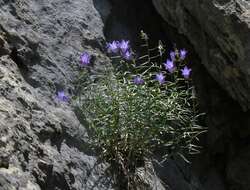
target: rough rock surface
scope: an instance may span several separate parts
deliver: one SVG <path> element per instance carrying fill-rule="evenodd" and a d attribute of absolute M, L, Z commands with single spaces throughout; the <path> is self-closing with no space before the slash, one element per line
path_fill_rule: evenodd
<path fill-rule="evenodd" d="M 55 98 L 56 91 L 64 89 L 69 96 L 73 89 L 72 81 L 76 73 L 69 64 L 77 64 L 81 52 L 86 51 L 93 55 L 92 61 L 96 64 L 103 64 L 109 60 L 99 50 L 104 39 L 103 32 L 103 23 L 91 0 L 72 1 L 50 0 L 41 1 L 27 0 L 10 1 L 0 0 L 0 153 L 0 190 L 66 190 L 111 189 L 110 178 L 104 174 L 105 165 L 98 162 L 96 157 L 89 150 L 86 142 L 87 136 L 86 132 L 69 105 L 58 102 Z"/>
<path fill-rule="evenodd" d="M 204 189 L 214 189 L 218 190 L 229 189 L 249 190 L 250 169 L 249 152 L 250 123 L 249 119 L 250 97 L 250 53 L 250 1 L 246 0 L 215 0 L 211 1 L 203 0 L 195 0 L 191 2 L 187 0 L 153 0 L 155 7 L 168 24 L 177 29 L 176 37 L 179 33 L 188 40 L 198 57 L 198 59 L 193 61 L 197 63 L 193 69 L 193 75 L 201 102 L 207 114 L 208 135 L 207 140 L 207 152 L 204 157 L 199 158 L 198 163 L 203 166 L 198 166 L 199 177 Z"/>
<path fill-rule="evenodd" d="M 177 28 L 179 32 L 186 35 L 189 39 L 202 61 L 202 63 L 213 77 L 234 99 L 240 103 L 242 107 L 246 110 L 250 108 L 250 64 L 249 66 L 250 58 L 249 50 L 250 52 L 250 2 L 247 0 L 215 0 L 211 1 L 201 0 L 196 0 L 191 3 L 187 0 L 171 0 L 167 1 L 161 0 L 153 0 L 155 6 L 159 12 L 167 22 L 169 24 Z"/>
<path fill-rule="evenodd" d="M 112 177 L 106 173 L 108 166 L 100 161 L 93 151 L 89 148 L 87 131 L 82 124 L 78 113 L 67 103 L 60 102 L 55 96 L 57 91 L 64 90 L 69 97 L 75 92 L 73 82 L 77 73 L 77 68 L 71 66 L 79 64 L 79 56 L 84 50 L 92 56 L 91 63 L 95 69 L 101 69 L 110 65 L 110 61 L 103 52 L 105 38 L 103 33 L 104 23 L 109 14 L 110 5 L 108 1 L 78 0 L 71 1 L 65 0 L 46 0 L 42 1 L 28 0 L 9 1 L 0 0 L 0 153 L 0 190 L 98 190 L 113 189 Z M 138 190 L 166 189 L 167 185 L 163 186 L 157 176 L 153 174 L 152 164 L 150 169 L 146 171 L 138 167 L 137 176 L 139 181 Z"/>

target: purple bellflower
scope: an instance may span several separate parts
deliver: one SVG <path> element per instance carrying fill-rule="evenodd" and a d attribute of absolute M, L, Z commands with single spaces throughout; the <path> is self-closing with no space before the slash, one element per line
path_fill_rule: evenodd
<path fill-rule="evenodd" d="M 174 53 L 176 52 L 172 51 L 170 53 L 170 57 L 173 62 L 175 59 L 176 54 Z"/>
<path fill-rule="evenodd" d="M 174 62 L 168 59 L 167 59 L 166 63 L 164 65 L 166 70 L 170 72 L 171 73 L 173 73 L 174 72 L 176 68 L 175 67 Z"/>
<path fill-rule="evenodd" d="M 156 80 L 161 84 L 163 84 L 165 81 L 165 75 L 164 77 L 163 73 L 159 73 L 157 74 L 156 75 Z"/>
<path fill-rule="evenodd" d="M 107 44 L 107 49 L 108 53 L 118 53 L 120 44 L 118 41 L 114 41 L 112 42 Z"/>
<path fill-rule="evenodd" d="M 119 46 L 122 53 L 124 53 L 128 51 L 130 47 L 129 45 L 129 41 L 122 40 L 120 43 L 120 46 Z"/>
<path fill-rule="evenodd" d="M 91 57 L 88 53 L 84 52 L 81 56 L 80 58 L 81 60 L 81 66 L 84 66 L 89 65 Z"/>
<path fill-rule="evenodd" d="M 65 95 L 64 91 L 58 91 L 57 94 L 56 98 L 60 101 L 64 102 L 68 102 L 69 101 L 69 97 Z"/>
<path fill-rule="evenodd" d="M 123 58 L 127 60 L 131 60 L 132 58 L 132 53 L 129 51 L 128 51 L 123 54 Z"/>
<path fill-rule="evenodd" d="M 180 52 L 180 59 L 183 60 L 186 58 L 187 52 L 185 49 L 181 49 Z"/>
<path fill-rule="evenodd" d="M 188 79 L 190 75 L 192 69 L 187 67 L 186 65 L 183 69 L 181 69 L 183 77 L 186 79 Z"/>
<path fill-rule="evenodd" d="M 133 83 L 137 85 L 141 85 L 144 84 L 144 80 L 139 76 L 135 76 L 133 80 Z"/>

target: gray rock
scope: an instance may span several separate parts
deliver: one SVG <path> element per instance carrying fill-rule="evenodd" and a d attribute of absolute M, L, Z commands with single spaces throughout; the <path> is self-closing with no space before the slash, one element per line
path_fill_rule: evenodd
<path fill-rule="evenodd" d="M 202 63 L 214 79 L 220 84 L 223 89 L 227 90 L 232 97 L 241 104 L 242 108 L 246 110 L 250 108 L 250 88 L 248 84 L 250 83 L 250 65 L 249 67 L 250 57 L 249 53 L 250 47 L 250 16 L 249 12 L 250 8 L 250 2 L 243 0 L 229 0 L 221 1 L 217 0 L 213 1 L 200 0 L 196 0 L 191 3 L 187 0 L 171 0 L 167 1 L 161 0 L 153 0 L 155 6 L 164 19 L 171 25 L 177 28 L 179 32 L 187 36 L 201 59 Z"/>
<path fill-rule="evenodd" d="M 193 47 L 195 52 L 198 56 L 198 60 L 192 60 L 193 70 L 193 74 L 197 87 L 199 97 L 202 105 L 207 112 L 207 118 L 206 122 L 209 128 L 207 142 L 207 154 L 209 155 L 205 162 L 203 156 L 197 162 L 203 167 L 202 172 L 198 174 L 204 189 L 237 189 L 248 190 L 249 186 L 248 182 L 250 178 L 249 171 L 248 151 L 249 131 L 249 117 L 250 83 L 249 66 L 250 58 L 249 54 L 250 46 L 250 2 L 245 0 L 216 0 L 212 1 L 200 0 L 191 1 L 183 0 L 153 0 L 155 7 L 168 24 L 177 29 L 178 33 L 186 37 Z M 200 60 L 200 64 L 196 61 Z"/>
<path fill-rule="evenodd" d="M 78 71 L 71 65 L 79 63 L 79 56 L 83 50 L 92 54 L 92 60 L 95 65 L 104 65 L 109 62 L 105 55 L 101 52 L 101 47 L 104 40 L 103 31 L 103 23 L 99 14 L 94 7 L 93 2 L 88 0 L 74 1 L 56 1 L 52 0 L 40 1 L 27 0 L 15 1 L 0 0 L 0 129 L 0 189 L 7 190 L 66 190 L 111 189 L 112 182 L 109 176 L 105 174 L 106 165 L 97 160 L 87 143 L 88 137 L 85 128 L 81 124 L 69 104 L 60 102 L 55 99 L 55 95 L 58 90 L 65 90 L 68 95 L 74 90 L 72 82 Z"/>
<path fill-rule="evenodd" d="M 135 173 L 135 177 L 136 185 L 137 186 L 136 190 L 170 190 L 168 184 L 164 184 L 164 181 L 163 181 L 159 178 L 151 161 L 146 161 L 144 167 L 137 168 Z"/>
<path fill-rule="evenodd" d="M 5 73 L 0 86 L 1 93 L 0 108 L 1 130 L 1 141 L 0 174 L 2 179 L 0 187 L 11 186 L 6 189 L 33 189 L 85 189 L 92 188 L 99 179 L 104 173 L 105 168 L 97 163 L 97 159 L 89 153 L 87 142 L 87 135 L 85 130 L 76 117 L 68 105 L 55 104 L 49 105 L 47 98 L 40 94 L 23 79 L 16 64 L 6 56 L 1 56 L 0 61 L 1 65 L 0 70 Z M 105 189 L 97 183 L 97 187 Z"/>

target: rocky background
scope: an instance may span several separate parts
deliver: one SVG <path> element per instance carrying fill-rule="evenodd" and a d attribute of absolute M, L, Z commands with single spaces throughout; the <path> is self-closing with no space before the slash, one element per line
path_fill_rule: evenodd
<path fill-rule="evenodd" d="M 207 164 L 205 168 L 206 173 L 206 177 L 202 177 L 204 182 L 208 181 L 211 189 L 223 189 L 246 190 L 250 189 L 250 127 L 249 113 L 250 87 L 249 83 L 250 77 L 250 0 L 216 0 L 212 1 L 202 0 L 195 0 L 191 2 L 186 0 L 153 0 L 155 7 L 168 24 L 172 26 L 188 40 L 197 56 L 199 61 L 194 67 L 195 71 L 193 76 L 195 81 L 201 105 L 207 114 L 207 126 L 209 127 L 207 141 L 207 155 L 205 156 Z"/>
<path fill-rule="evenodd" d="M 148 33 L 152 41 L 160 39 L 169 45 L 170 49 L 175 42 L 178 46 L 188 48 L 193 67 L 193 77 L 202 110 L 207 113 L 206 122 L 208 129 L 208 135 L 202 141 L 204 149 L 202 154 L 194 158 L 191 165 L 185 164 L 180 161 L 172 160 L 161 166 L 155 165 L 157 178 L 152 173 L 142 175 L 144 183 L 148 183 L 140 189 L 202 190 L 250 190 L 250 123 L 249 119 L 250 97 L 250 0 L 189 0 L 136 0 L 73 0 L 0 0 L 0 190 L 99 190 L 112 189 L 112 179 L 105 171 L 107 165 L 98 160 L 95 154 L 88 147 L 87 141 L 88 135 L 78 116 L 69 105 L 60 103 L 55 98 L 55 93 L 59 90 L 65 90 L 69 96 L 75 91 L 72 82 L 78 71 L 70 66 L 79 63 L 79 56 L 82 51 L 88 51 L 92 56 L 92 62 L 97 69 L 110 65 L 110 61 L 107 57 L 104 50 L 106 40 L 119 39 L 123 38 L 131 40 L 132 44 L 136 44 L 137 35 L 141 29 Z"/>

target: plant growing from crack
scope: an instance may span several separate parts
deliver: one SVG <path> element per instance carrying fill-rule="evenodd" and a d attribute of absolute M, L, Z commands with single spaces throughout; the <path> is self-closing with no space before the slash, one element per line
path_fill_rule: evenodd
<path fill-rule="evenodd" d="M 78 96 L 78 104 L 83 115 L 90 129 L 90 134 L 92 137 L 92 143 L 100 153 L 101 158 L 111 164 L 115 183 L 121 189 L 136 189 L 136 180 L 135 173 L 137 167 L 144 166 L 146 159 L 152 159 L 155 152 L 160 149 L 165 152 L 161 160 L 165 160 L 172 155 L 179 155 L 186 161 L 188 161 L 183 154 L 187 153 L 194 154 L 199 152 L 199 147 L 193 144 L 199 134 L 204 132 L 204 128 L 198 125 L 197 121 L 200 115 L 197 111 L 196 102 L 190 77 L 191 69 L 187 65 L 185 60 L 188 52 L 184 49 L 171 51 L 168 58 L 165 63 L 161 63 L 166 51 L 161 41 L 157 48 L 150 48 L 147 34 L 141 31 L 142 46 L 146 51 L 145 55 L 136 58 L 134 53 L 130 47 L 129 42 L 125 40 L 112 42 L 107 44 L 107 50 L 114 62 L 114 66 L 113 70 L 107 69 L 97 74 L 92 81 L 90 61 L 91 57 L 88 53 L 81 54 L 81 70 L 79 78 L 80 89 Z M 57 97 L 63 101 L 67 101 L 68 99 L 63 92 L 59 92 Z"/>

